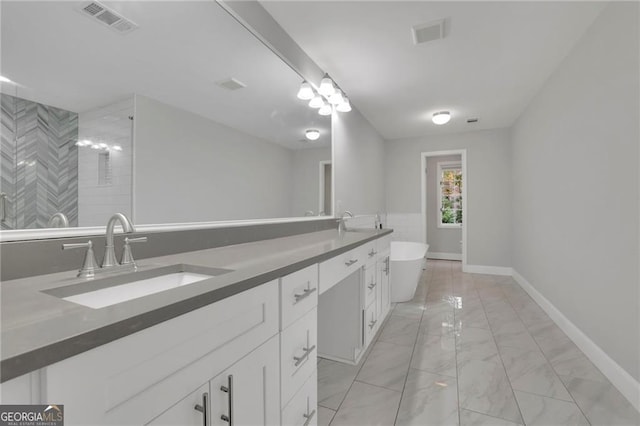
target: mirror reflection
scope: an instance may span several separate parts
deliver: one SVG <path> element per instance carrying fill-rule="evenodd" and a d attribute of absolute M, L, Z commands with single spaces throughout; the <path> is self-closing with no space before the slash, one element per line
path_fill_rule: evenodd
<path fill-rule="evenodd" d="M 321 116 L 296 97 L 302 78 L 213 1 L 149 2 L 2 1 L 1 54 L 2 153 L 0 193 L 0 215 L 2 230 L 74 226 L 103 226 L 116 210 L 127 214 L 136 224 L 152 224 L 332 215 L 331 116 Z"/>

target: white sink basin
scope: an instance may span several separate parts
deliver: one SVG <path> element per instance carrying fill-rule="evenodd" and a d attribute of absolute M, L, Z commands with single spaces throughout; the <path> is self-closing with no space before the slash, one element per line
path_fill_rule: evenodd
<path fill-rule="evenodd" d="M 56 296 L 64 300 L 92 308 L 97 309 L 113 305 L 179 287 L 191 284 L 217 276 L 232 271 L 218 268 L 205 268 L 188 265 L 175 265 L 168 267 L 111 277 L 44 291 L 51 295 Z"/>

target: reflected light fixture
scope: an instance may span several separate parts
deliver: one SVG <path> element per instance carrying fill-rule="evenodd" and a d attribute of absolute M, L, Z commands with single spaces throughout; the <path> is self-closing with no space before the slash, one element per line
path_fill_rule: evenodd
<path fill-rule="evenodd" d="M 314 108 L 320 108 L 324 103 L 323 97 L 319 95 L 315 95 L 310 101 L 309 103 L 309 107 Z"/>
<path fill-rule="evenodd" d="M 336 106 L 336 110 L 340 112 L 348 112 L 352 110 L 350 103 L 350 102 L 347 96 L 343 96 L 343 101 Z"/>
<path fill-rule="evenodd" d="M 320 135 L 320 131 L 316 129 L 308 129 L 307 131 L 306 129 L 305 136 L 306 138 L 311 141 L 315 141 L 319 139 Z"/>
<path fill-rule="evenodd" d="M 449 122 L 451 117 L 450 112 L 446 111 L 441 111 L 433 114 L 432 120 L 434 124 L 438 125 L 442 125 L 447 123 Z"/>
<path fill-rule="evenodd" d="M 327 73 L 325 75 L 321 81 L 318 91 L 320 94 L 327 97 L 331 95 L 335 92 L 335 88 L 334 84 L 332 80 Z"/>
<path fill-rule="evenodd" d="M 320 108 L 318 112 L 320 114 L 318 115 L 326 116 L 331 115 L 332 111 L 332 106 L 328 103 L 325 102 Z"/>
<path fill-rule="evenodd" d="M 119 145 L 113 145 L 111 148 L 115 151 L 123 151 L 123 148 Z"/>
<path fill-rule="evenodd" d="M 313 98 L 314 96 L 314 92 L 311 86 L 307 81 L 303 81 L 301 85 L 297 94 L 297 97 L 302 100 L 309 100 Z"/>

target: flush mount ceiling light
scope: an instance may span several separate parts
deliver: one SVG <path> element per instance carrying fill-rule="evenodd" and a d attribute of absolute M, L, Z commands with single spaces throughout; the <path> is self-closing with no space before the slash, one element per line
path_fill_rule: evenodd
<path fill-rule="evenodd" d="M 336 110 L 340 112 L 350 112 L 352 109 L 350 103 L 350 102 L 347 96 L 343 96 L 343 101 L 336 106 Z"/>
<path fill-rule="evenodd" d="M 306 81 L 304 81 L 301 85 L 297 94 L 297 97 L 302 100 L 309 100 L 313 98 L 314 97 L 314 93 L 313 89 L 310 84 Z"/>
<path fill-rule="evenodd" d="M 432 120 L 434 124 L 438 125 L 442 125 L 447 123 L 449 122 L 451 117 L 450 112 L 446 111 L 441 111 L 433 114 Z"/>
<path fill-rule="evenodd" d="M 320 114 L 318 115 L 326 116 L 330 115 L 332 112 L 332 106 L 328 103 L 325 102 L 320 108 L 318 112 Z"/>
<path fill-rule="evenodd" d="M 324 103 L 323 97 L 319 95 L 315 95 L 310 101 L 309 103 L 309 107 L 314 108 L 320 108 Z"/>
<path fill-rule="evenodd" d="M 321 81 L 318 91 L 323 96 L 327 97 L 331 95 L 335 92 L 335 88 L 334 84 L 332 80 L 327 73 L 325 75 Z"/>
<path fill-rule="evenodd" d="M 320 131 L 316 129 L 308 129 L 307 131 L 306 129 L 305 136 L 306 138 L 311 141 L 315 141 L 319 139 L 320 135 Z"/>

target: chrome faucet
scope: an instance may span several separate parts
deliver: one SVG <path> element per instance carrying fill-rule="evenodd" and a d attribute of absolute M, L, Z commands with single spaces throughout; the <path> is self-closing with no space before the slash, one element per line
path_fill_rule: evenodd
<path fill-rule="evenodd" d="M 64 228 L 68 228 L 69 226 L 69 222 L 67 217 L 62 212 L 58 212 L 51 216 L 51 217 L 48 222 L 47 227 L 51 228 L 53 227 Z"/>
<path fill-rule="evenodd" d="M 352 218 L 355 216 L 349 211 L 344 211 L 338 221 L 338 234 L 341 235 L 345 232 L 347 231 L 345 217 L 347 215 Z"/>
<path fill-rule="evenodd" d="M 120 222 L 123 228 L 123 233 L 131 233 L 135 232 L 135 228 L 129 219 L 123 213 L 115 213 L 109 220 L 106 227 L 105 246 L 105 252 L 102 264 L 102 268 L 110 268 L 118 265 L 116 258 L 114 247 L 114 239 L 113 235 L 115 226 L 117 222 Z"/>

